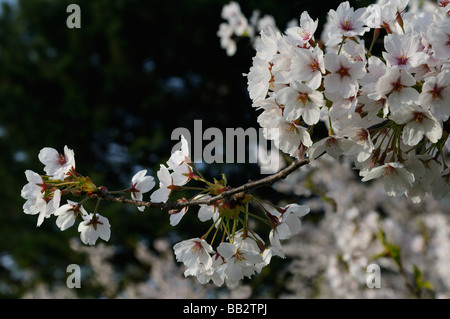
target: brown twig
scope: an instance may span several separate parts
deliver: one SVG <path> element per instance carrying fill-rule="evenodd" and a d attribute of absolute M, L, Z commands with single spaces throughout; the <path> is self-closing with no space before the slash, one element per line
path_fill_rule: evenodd
<path fill-rule="evenodd" d="M 104 189 L 100 188 L 88 196 L 98 198 L 112 202 L 115 202 L 129 204 L 137 206 L 154 207 L 159 207 L 162 209 L 178 209 L 189 206 L 203 205 L 201 204 L 209 205 L 219 200 L 230 198 L 235 195 L 241 193 L 248 193 L 250 190 L 264 186 L 271 186 L 277 181 L 285 178 L 299 168 L 309 163 L 309 159 L 304 159 L 300 160 L 296 160 L 285 168 L 274 174 L 258 180 L 249 182 L 240 186 L 223 192 L 218 195 L 205 199 L 182 201 L 178 201 L 163 203 L 158 203 L 147 201 L 141 201 L 135 200 L 122 196 L 114 196 Z"/>

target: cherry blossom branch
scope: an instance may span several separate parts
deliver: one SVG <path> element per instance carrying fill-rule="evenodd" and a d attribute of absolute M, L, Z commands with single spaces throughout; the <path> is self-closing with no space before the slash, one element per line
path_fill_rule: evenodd
<path fill-rule="evenodd" d="M 277 181 L 285 178 L 302 166 L 309 164 L 309 159 L 294 160 L 290 165 L 276 173 L 261 179 L 254 181 L 250 181 L 247 183 L 235 188 L 231 188 L 215 196 L 204 199 L 159 203 L 148 201 L 144 201 L 134 200 L 124 196 L 114 196 L 104 188 L 100 187 L 94 192 L 88 195 L 89 197 L 98 198 L 111 202 L 115 202 L 129 204 L 137 206 L 154 207 L 159 207 L 162 209 L 180 209 L 184 207 L 200 205 L 210 205 L 219 200 L 225 199 L 238 200 L 242 198 L 247 193 L 253 189 L 265 186 L 271 186 Z"/>

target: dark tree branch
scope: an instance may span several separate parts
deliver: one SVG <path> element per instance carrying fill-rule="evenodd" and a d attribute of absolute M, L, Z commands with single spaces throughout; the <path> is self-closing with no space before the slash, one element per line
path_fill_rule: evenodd
<path fill-rule="evenodd" d="M 255 181 L 251 181 L 238 187 L 227 190 L 218 195 L 205 199 L 183 201 L 179 201 L 163 203 L 156 203 L 148 201 L 137 201 L 124 196 L 115 196 L 111 194 L 106 190 L 101 188 L 89 195 L 91 197 L 100 198 L 108 201 L 129 204 L 137 206 L 154 207 L 159 207 L 162 209 L 180 209 L 184 207 L 206 204 L 204 205 L 210 205 L 219 200 L 236 197 L 240 197 L 253 189 L 265 186 L 271 186 L 277 181 L 284 179 L 293 172 L 299 168 L 309 163 L 309 159 L 303 159 L 301 160 L 296 160 L 288 166 L 277 173 Z"/>

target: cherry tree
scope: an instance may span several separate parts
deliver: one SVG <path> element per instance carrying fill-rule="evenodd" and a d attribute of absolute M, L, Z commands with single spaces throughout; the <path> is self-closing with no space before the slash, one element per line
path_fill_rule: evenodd
<path fill-rule="evenodd" d="M 259 187 L 269 187 L 307 166 L 314 168 L 322 156 L 329 156 L 335 160 L 344 157 L 351 160 L 363 183 L 376 180 L 383 186 L 386 196 L 406 196 L 414 203 L 419 203 L 429 194 L 439 201 L 448 202 L 450 195 L 450 170 L 448 163 L 450 122 L 450 63 L 449 4 L 442 1 L 415 8 L 415 1 L 381 0 L 369 7 L 353 9 L 347 1 L 330 10 L 321 35 L 316 34 L 318 22 L 305 11 L 301 13 L 299 21 L 282 31 L 268 17 L 247 19 L 235 1 L 223 6 L 222 17 L 224 21 L 216 32 L 227 55 L 237 54 L 237 38 L 248 37 L 255 50 L 252 65 L 246 74 L 251 105 L 258 113 L 258 124 L 264 129 L 265 137 L 291 160 L 278 173 L 232 188 L 224 175 L 212 181 L 207 180 L 192 160 L 186 139 L 181 136 L 181 145 L 160 168 L 155 177 L 147 175 L 147 170 L 138 171 L 124 190 L 110 191 L 76 170 L 74 151 L 65 146 L 63 154 L 47 146 L 37 156 L 44 166 L 45 175 L 28 170 L 24 173 L 28 182 L 20 193 L 26 201 L 23 207 L 25 214 L 38 215 L 37 227 L 55 214 L 58 228 L 65 231 L 79 221 L 78 230 L 83 244 L 95 245 L 99 238 L 107 242 L 114 228 L 100 204 L 105 201 L 133 205 L 144 214 L 146 208 L 157 207 L 167 214 L 170 225 L 175 226 L 197 205 L 199 222 L 210 224 L 207 231 L 195 238 L 182 240 L 173 247 L 176 259 L 186 267 L 184 276 L 194 276 L 202 284 L 210 282 L 235 288 L 241 280 L 261 272 L 274 257 L 285 258 L 284 241 L 301 232 L 302 218 L 310 212 L 310 207 L 296 203 L 279 205 L 253 195 L 251 191 Z M 375 56 L 371 51 L 382 32 L 384 36 L 381 56 Z M 380 229 L 380 236 L 387 253 L 395 259 L 395 246 L 388 243 Z M 90 214 L 82 205 L 88 200 L 96 200 L 95 210 Z M 175 198 L 178 190 L 193 191 L 191 198 Z M 320 125 L 326 127 L 328 135 L 319 139 L 315 133 Z M 258 234 L 256 224 L 266 226 L 268 237 Z M 61 204 L 64 196 L 82 198 L 77 202 L 68 199 L 66 204 Z M 364 41 L 372 33 L 372 41 L 368 47 Z M 417 282 L 417 289 L 426 287 L 425 282 Z"/>

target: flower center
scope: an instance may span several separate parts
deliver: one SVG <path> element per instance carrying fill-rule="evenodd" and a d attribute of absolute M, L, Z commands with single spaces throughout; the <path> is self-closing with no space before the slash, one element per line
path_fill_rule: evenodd
<path fill-rule="evenodd" d="M 232 256 L 234 259 L 235 263 L 241 263 L 246 261 L 246 259 L 240 251 L 239 250 Z"/>
<path fill-rule="evenodd" d="M 312 71 L 316 71 L 319 70 L 319 66 L 317 62 L 317 61 L 314 60 L 311 64 L 311 67 Z"/>
<path fill-rule="evenodd" d="M 334 147 L 337 143 L 337 140 L 333 137 L 329 137 L 326 141 L 326 146 L 330 148 L 330 147 Z"/>
<path fill-rule="evenodd" d="M 134 183 L 131 183 L 130 192 L 135 193 L 139 192 L 141 191 L 136 188 L 137 183 L 133 184 Z"/>
<path fill-rule="evenodd" d="M 60 154 L 58 154 L 58 156 L 57 163 L 62 166 L 66 164 L 67 162 L 66 157 L 64 155 Z"/>
<path fill-rule="evenodd" d="M 341 79 L 347 76 L 350 76 L 349 71 L 348 73 L 349 69 L 349 68 L 346 67 L 341 65 L 339 70 L 336 72 L 340 75 Z"/>
<path fill-rule="evenodd" d="M 304 104 L 302 105 L 306 105 L 306 104 L 308 101 L 308 94 L 306 93 L 301 93 L 298 97 L 298 102 Z"/>
<path fill-rule="evenodd" d="M 438 86 L 439 85 L 435 84 L 433 89 L 428 91 L 429 95 L 430 93 L 433 99 L 436 98 L 442 98 L 441 92 L 443 89 L 442 87 L 438 87 Z"/>
<path fill-rule="evenodd" d="M 385 171 L 384 175 L 395 175 L 397 173 L 395 167 L 393 167 L 389 165 L 387 165 L 386 169 L 385 167 Z"/>
<path fill-rule="evenodd" d="M 423 113 L 419 112 L 415 112 L 413 116 L 413 120 L 417 122 L 423 123 L 425 118 L 425 115 Z"/>
<path fill-rule="evenodd" d="M 95 216 L 89 221 L 90 222 L 86 224 L 88 225 L 92 225 L 93 226 L 95 230 L 97 230 L 97 226 L 98 224 L 103 225 L 103 223 L 99 221 L 99 216 Z"/>
<path fill-rule="evenodd" d="M 407 57 L 404 55 L 400 56 L 402 57 L 398 57 L 396 58 L 397 62 L 397 65 L 406 65 L 408 61 L 408 57 Z"/>
<path fill-rule="evenodd" d="M 203 248 L 202 244 L 200 243 L 202 242 L 196 241 L 194 245 L 192 246 L 191 251 L 193 255 L 199 255 Z"/>
<path fill-rule="evenodd" d="M 392 91 L 395 91 L 400 92 L 404 87 L 404 85 L 400 82 L 400 78 L 396 81 L 398 82 L 392 83 L 393 89 Z"/>
<path fill-rule="evenodd" d="M 346 31 L 349 31 L 353 29 L 353 22 L 349 20 L 345 20 L 342 24 L 341 22 L 341 28 Z"/>
<path fill-rule="evenodd" d="M 310 35 L 309 33 L 304 31 L 303 29 L 301 32 L 299 32 L 300 37 L 305 41 L 307 41 L 309 39 Z"/>
<path fill-rule="evenodd" d="M 296 127 L 294 123 L 289 123 L 288 127 L 286 128 L 286 132 L 292 134 L 294 134 L 296 131 Z"/>
<path fill-rule="evenodd" d="M 368 140 L 368 138 L 369 134 L 367 130 L 363 129 L 362 129 L 357 132 L 357 135 L 360 141 L 364 141 Z"/>

